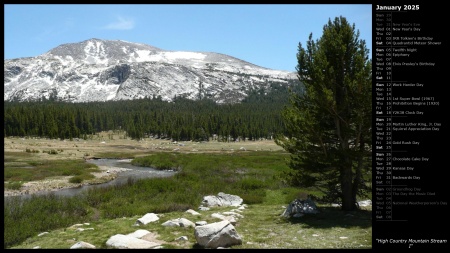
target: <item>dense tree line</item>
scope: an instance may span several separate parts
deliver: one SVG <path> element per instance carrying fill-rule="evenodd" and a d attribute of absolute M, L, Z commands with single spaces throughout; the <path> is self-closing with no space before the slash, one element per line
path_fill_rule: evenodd
<path fill-rule="evenodd" d="M 159 97 L 131 100 L 78 103 L 72 103 L 50 100 L 45 100 L 37 102 L 4 102 L 4 136 L 35 136 L 64 139 L 81 138 L 85 139 L 100 131 L 117 130 L 124 130 L 129 138 L 140 139 L 145 137 L 164 138 L 169 138 L 175 141 L 206 141 L 214 137 L 220 141 L 241 140 L 256 140 L 262 138 L 271 138 L 277 133 L 284 131 L 284 125 L 280 113 L 288 99 L 288 85 L 272 84 L 268 92 L 262 89 L 249 92 L 249 96 L 240 103 L 232 104 L 218 104 L 208 98 L 195 101 L 179 97 L 170 102 L 164 101 Z M 300 92 L 300 85 L 290 85 L 293 90 Z"/>

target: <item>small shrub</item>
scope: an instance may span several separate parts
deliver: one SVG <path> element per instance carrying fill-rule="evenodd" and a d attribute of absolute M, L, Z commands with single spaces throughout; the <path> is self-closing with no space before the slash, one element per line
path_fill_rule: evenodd
<path fill-rule="evenodd" d="M 243 203 L 248 204 L 259 204 L 264 202 L 265 194 L 260 194 L 260 192 L 259 191 L 256 195 L 253 191 L 252 193 L 246 194 L 242 194 L 239 196 L 243 199 Z"/>
<path fill-rule="evenodd" d="M 127 184 L 128 186 L 132 186 L 136 181 L 136 179 L 130 176 L 130 177 L 127 178 Z"/>
<path fill-rule="evenodd" d="M 41 152 L 45 153 L 52 154 L 57 154 L 59 153 L 55 150 L 53 149 L 49 151 L 45 151 L 45 150 Z"/>
<path fill-rule="evenodd" d="M 38 166 L 43 164 L 41 162 L 33 161 L 29 161 L 28 164 L 32 166 Z"/>
<path fill-rule="evenodd" d="M 240 183 L 240 187 L 245 190 L 254 190 L 266 187 L 266 185 L 260 180 L 252 178 L 244 178 L 238 183 Z"/>
<path fill-rule="evenodd" d="M 32 149 L 26 148 L 26 152 L 29 153 L 39 153 L 39 150 Z"/>
<path fill-rule="evenodd" d="M 180 165 L 179 164 L 179 160 L 177 155 L 171 154 L 162 153 L 162 154 L 155 155 L 143 157 L 140 157 L 133 159 L 132 164 L 137 166 L 141 166 L 150 167 L 160 170 L 179 170 Z"/>
<path fill-rule="evenodd" d="M 79 176 L 73 176 L 75 177 L 71 177 L 69 180 L 70 183 L 77 183 L 77 184 L 82 182 L 83 180 L 83 178 Z"/>
<path fill-rule="evenodd" d="M 23 183 L 24 182 L 14 181 L 13 182 L 5 183 L 4 185 L 5 189 L 16 190 L 18 190 L 22 187 Z"/>
<path fill-rule="evenodd" d="M 70 170 L 66 169 L 64 169 L 61 173 L 61 175 L 65 176 L 69 176 L 73 174 L 72 173 Z"/>

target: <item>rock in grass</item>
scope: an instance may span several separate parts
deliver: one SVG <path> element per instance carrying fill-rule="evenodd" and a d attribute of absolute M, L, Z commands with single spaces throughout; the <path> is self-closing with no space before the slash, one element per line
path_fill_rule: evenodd
<path fill-rule="evenodd" d="M 89 243 L 83 241 L 79 241 L 81 242 L 78 242 L 70 247 L 70 249 L 94 249 L 97 248 L 93 245 Z"/>
<path fill-rule="evenodd" d="M 240 235 L 237 232 L 234 226 L 228 221 L 223 221 L 200 226 L 196 226 L 194 234 L 198 244 L 202 247 L 207 248 L 213 248 L 213 249 L 221 247 L 228 247 L 234 245 L 238 245 L 242 244 L 242 240 Z"/>

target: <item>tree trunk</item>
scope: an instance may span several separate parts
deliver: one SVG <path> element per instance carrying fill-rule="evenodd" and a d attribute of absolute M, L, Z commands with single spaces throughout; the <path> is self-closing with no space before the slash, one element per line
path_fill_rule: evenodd
<path fill-rule="evenodd" d="M 350 158 L 348 157 L 347 152 L 344 152 L 344 156 L 340 158 L 342 166 L 340 170 L 340 178 L 342 197 L 342 210 L 346 211 L 350 211 L 356 209 L 355 202 L 353 196 L 353 181 L 352 162 Z M 341 151 L 349 151 L 349 143 L 348 138 L 342 135 L 341 131 L 341 127 L 340 120 L 336 118 L 336 132 L 340 140 L 341 147 Z"/>
<path fill-rule="evenodd" d="M 347 211 L 351 211 L 356 209 L 355 201 L 354 200 L 353 196 L 352 171 L 351 166 L 346 166 L 341 168 L 341 172 L 340 179 L 342 195 L 342 210 Z"/>
<path fill-rule="evenodd" d="M 356 198 L 358 190 L 359 190 L 359 186 L 361 182 L 363 165 L 364 165 L 363 159 L 364 147 L 365 143 L 363 138 L 360 139 L 359 149 L 360 153 L 358 157 L 358 164 L 356 168 L 355 177 L 354 181 L 353 182 L 352 193 L 352 197 L 354 200 L 354 202 L 356 202 Z"/>

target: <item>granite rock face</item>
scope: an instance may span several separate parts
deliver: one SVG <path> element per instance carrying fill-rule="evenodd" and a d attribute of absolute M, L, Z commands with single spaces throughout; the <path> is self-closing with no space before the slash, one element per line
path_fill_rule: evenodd
<path fill-rule="evenodd" d="M 245 98 L 249 91 L 263 89 L 270 92 L 272 85 L 294 85 L 299 83 L 295 72 L 267 69 L 233 57 L 219 53 L 205 52 L 170 51 L 164 50 L 148 45 L 117 40 L 110 40 L 90 39 L 77 43 L 70 43 L 61 45 L 39 56 L 4 60 L 4 101 L 35 101 L 43 98 L 74 102 L 106 101 L 111 100 L 126 100 L 159 97 L 163 100 L 170 101 L 176 96 L 190 99 L 209 98 L 218 103 L 233 103 L 238 102 Z"/>

